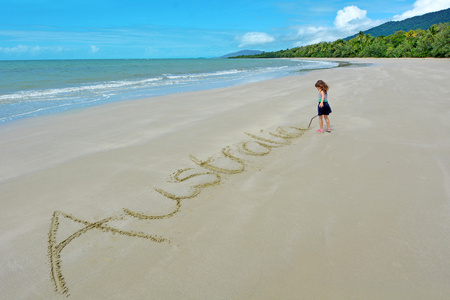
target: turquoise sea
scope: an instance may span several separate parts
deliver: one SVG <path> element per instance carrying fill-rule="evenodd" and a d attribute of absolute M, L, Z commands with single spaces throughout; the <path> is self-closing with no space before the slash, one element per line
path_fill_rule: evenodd
<path fill-rule="evenodd" d="M 300 74 L 309 70 L 316 69 L 337 67 L 339 63 L 320 61 L 310 61 L 290 59 L 138 59 L 134 60 L 48 60 L 26 61 L 0 61 L 0 125 L 11 121 L 25 118 L 58 113 L 73 109 L 115 102 L 182 92 L 224 87 Z"/>

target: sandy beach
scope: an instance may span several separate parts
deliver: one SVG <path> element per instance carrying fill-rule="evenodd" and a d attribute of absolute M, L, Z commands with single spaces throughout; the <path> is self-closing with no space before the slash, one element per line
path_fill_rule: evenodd
<path fill-rule="evenodd" d="M 115 103 L 53 116 L 26 119 L 0 126 L 1 269 L 0 299 L 100 299 L 447 299 L 450 294 L 450 111 L 450 59 L 331 59 L 366 65 L 313 71 L 303 75 L 231 87 Z M 313 85 L 319 78 L 329 83 L 332 133 L 317 133 L 317 117 L 307 131 L 309 120 L 317 113 L 317 91 Z"/>

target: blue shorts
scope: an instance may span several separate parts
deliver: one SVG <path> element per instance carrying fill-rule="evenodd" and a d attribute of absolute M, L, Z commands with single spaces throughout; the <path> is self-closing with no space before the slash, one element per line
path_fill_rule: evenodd
<path fill-rule="evenodd" d="M 322 108 L 318 106 L 318 114 L 319 116 L 324 115 L 328 115 L 333 112 L 332 111 L 330 105 L 329 106 L 328 102 L 324 102 Z"/>

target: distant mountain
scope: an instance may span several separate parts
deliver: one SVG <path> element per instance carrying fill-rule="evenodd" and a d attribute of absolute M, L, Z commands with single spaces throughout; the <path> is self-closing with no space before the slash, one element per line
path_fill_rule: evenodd
<path fill-rule="evenodd" d="M 441 23 L 446 23 L 450 22 L 450 8 L 436 12 L 429 13 L 419 16 L 412 17 L 401 21 L 391 21 L 364 31 L 365 34 L 369 34 L 374 37 L 383 36 L 387 36 L 393 34 L 398 31 L 402 30 L 406 32 L 411 30 L 415 30 L 420 29 L 426 30 L 433 25 Z M 343 39 L 347 41 L 358 36 L 358 34 Z"/>
<path fill-rule="evenodd" d="M 264 51 L 254 50 L 243 50 L 241 51 L 224 55 L 217 58 L 228 58 L 237 56 L 246 55 L 255 55 L 260 54 Z"/>

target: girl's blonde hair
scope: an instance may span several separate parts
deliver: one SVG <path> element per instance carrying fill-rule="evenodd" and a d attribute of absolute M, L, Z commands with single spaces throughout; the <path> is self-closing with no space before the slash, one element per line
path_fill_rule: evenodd
<path fill-rule="evenodd" d="M 323 81 L 322 80 L 318 80 L 315 85 L 315 87 L 317 87 L 324 91 L 326 94 L 329 88 L 327 84 Z"/>

